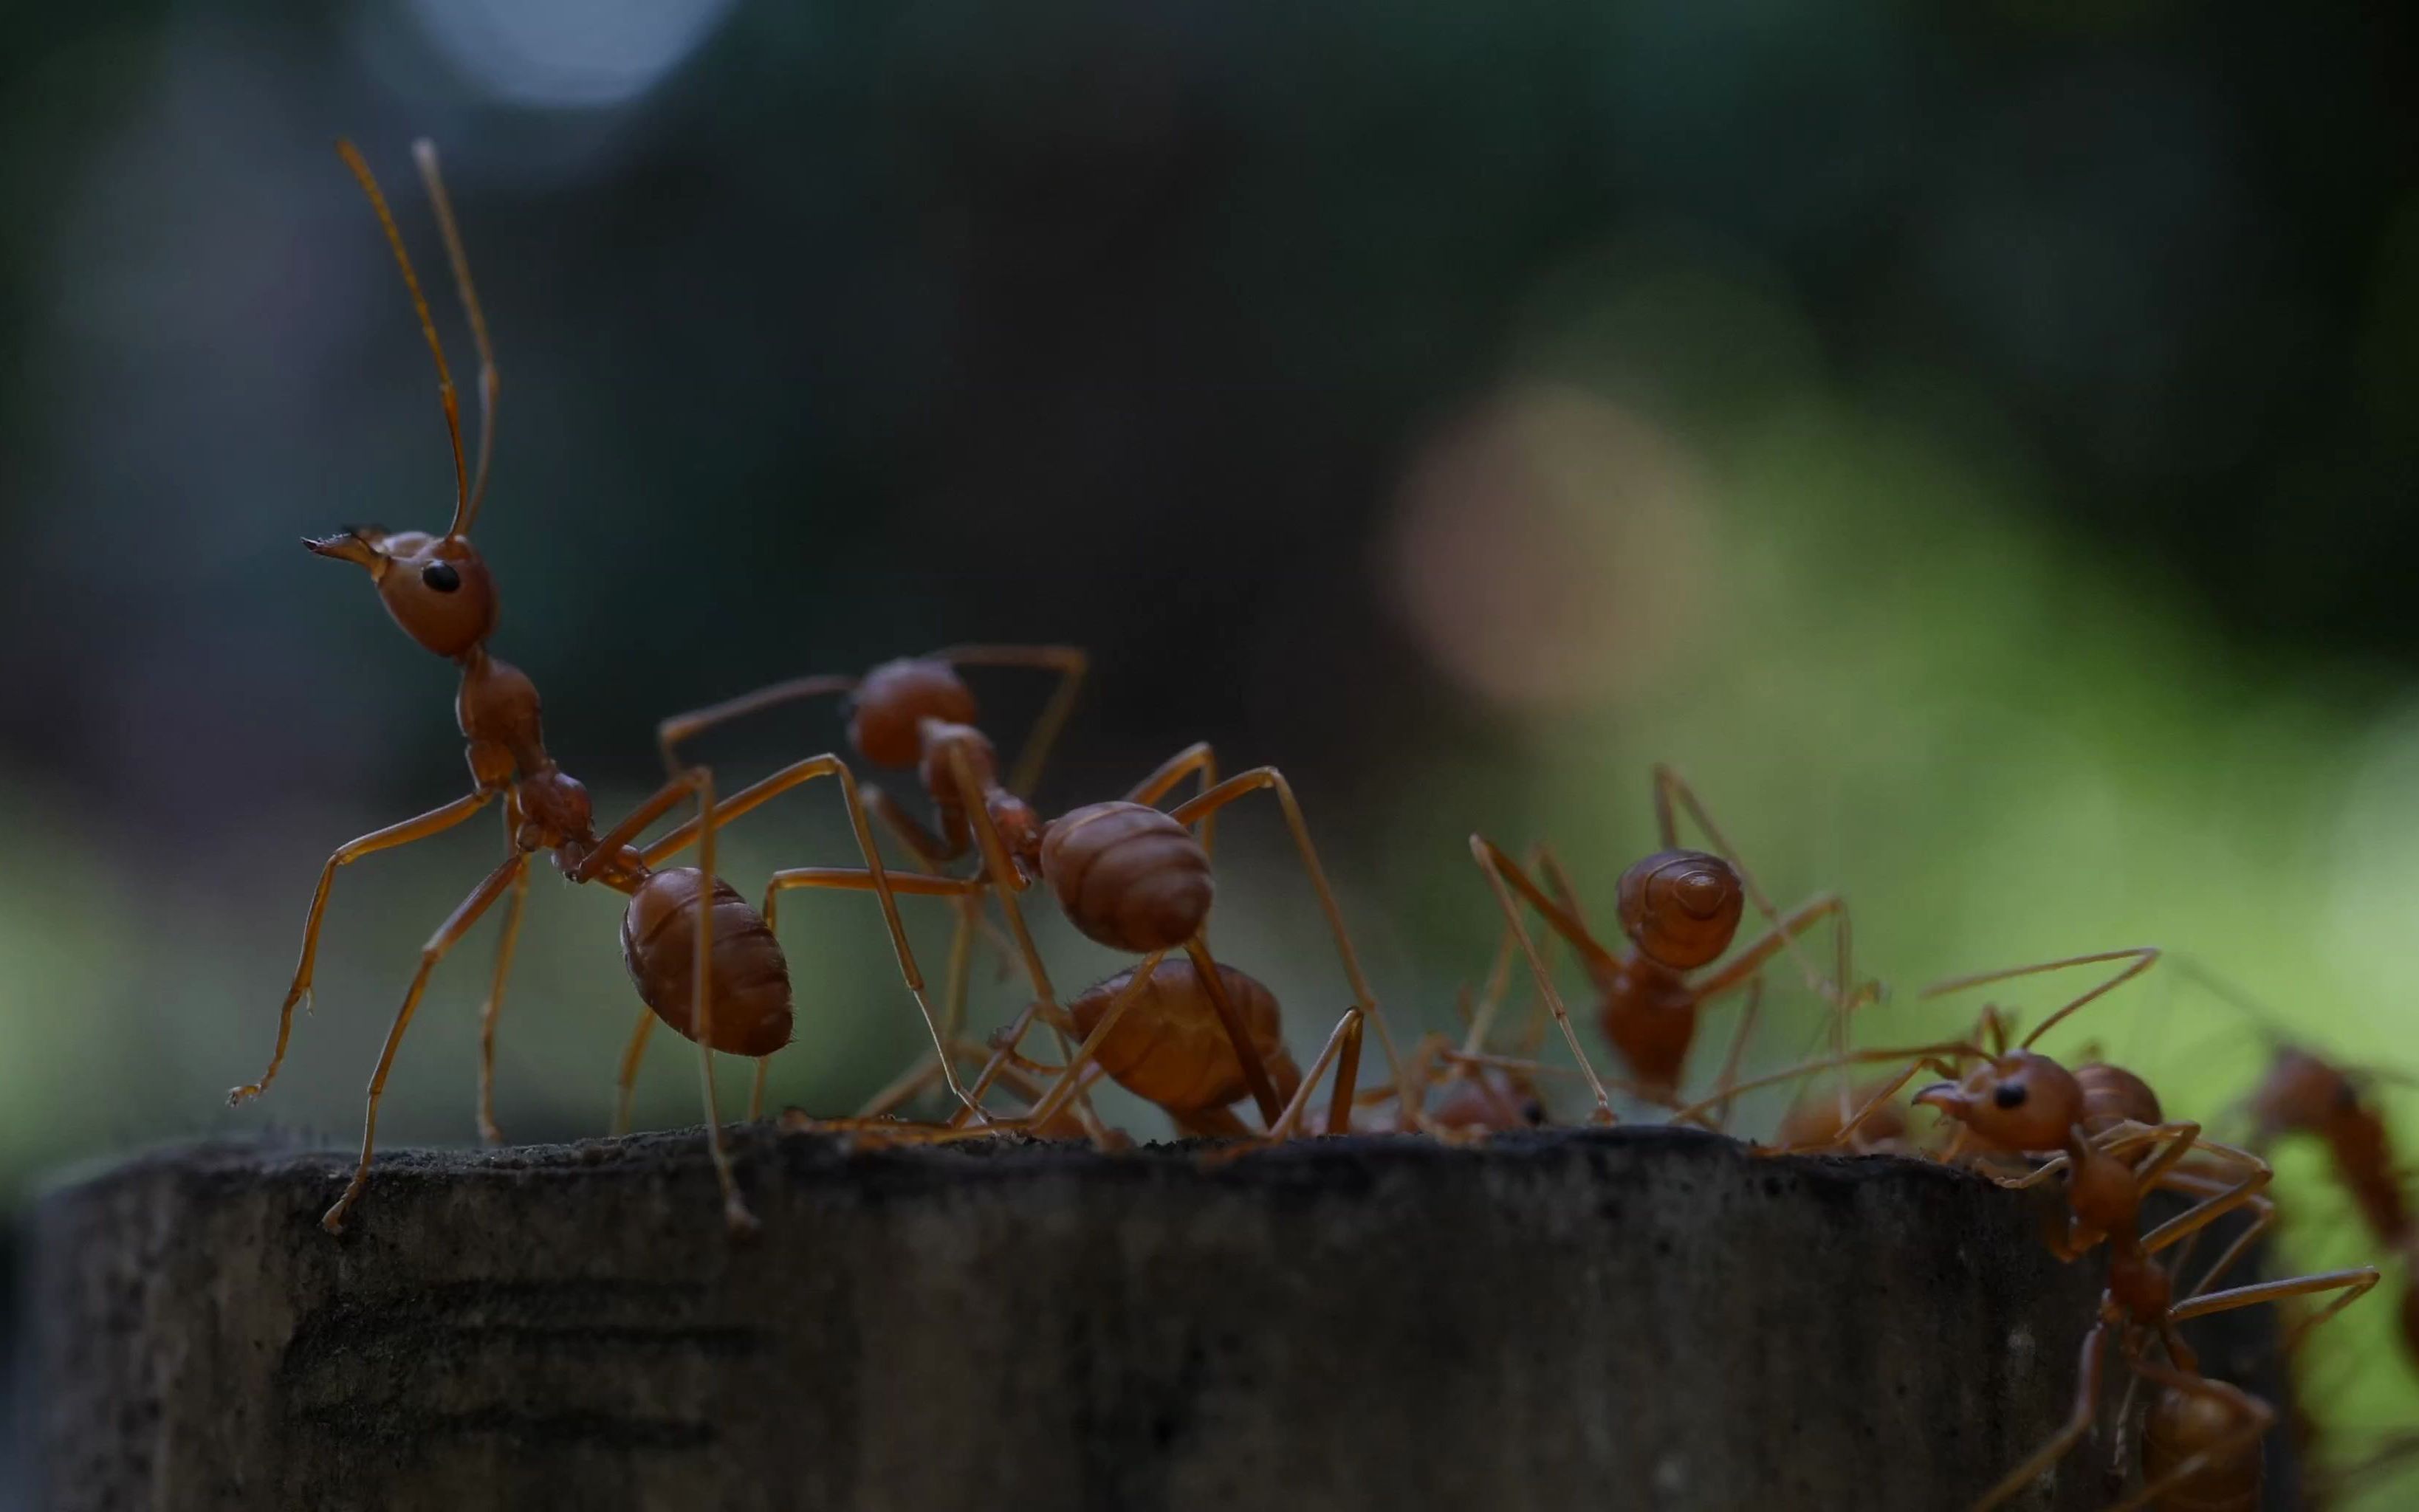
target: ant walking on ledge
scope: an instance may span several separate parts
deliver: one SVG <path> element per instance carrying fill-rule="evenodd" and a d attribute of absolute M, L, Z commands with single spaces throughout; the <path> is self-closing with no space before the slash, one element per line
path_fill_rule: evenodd
<path fill-rule="evenodd" d="M 2138 1380 L 2158 1389 L 2141 1436 L 2142 1486 L 2119 1509 L 2154 1505 L 2247 1506 L 2256 1504 L 2262 1477 L 2258 1445 L 2276 1416 L 2271 1405 L 2235 1386 L 2204 1377 L 2177 1326 L 2197 1317 L 2296 1296 L 2335 1292 L 2327 1304 L 2295 1328 L 2295 1339 L 2376 1286 L 2380 1273 L 2370 1266 L 2210 1291 L 2273 1220 L 2273 1209 L 2259 1194 L 2271 1173 L 2256 1156 L 2200 1139 L 2196 1124 L 2143 1125 L 2121 1118 L 2095 1135 L 2085 1133 L 2096 1110 L 2140 1100 L 2146 1092 L 2103 1080 L 2097 1088 L 2042 1055 L 2021 1049 L 1985 1063 L 1962 1079 L 1924 1088 L 1914 1101 L 1941 1108 L 1997 1149 L 2062 1151 L 2028 1177 L 2001 1182 L 2018 1188 L 2068 1172 L 2069 1232 L 2052 1243 L 2062 1258 L 2103 1242 L 2109 1253 L 2107 1286 L 2082 1350 L 2073 1407 L 2065 1425 L 2033 1455 L 1983 1493 L 1973 1512 L 1988 1512 L 2017 1494 L 2071 1452 L 2096 1417 L 2103 1354 L 2113 1336 Z M 2152 1257 L 2242 1205 L 2255 1209 L 2255 1218 L 2178 1302 L 2173 1274 Z M 2163 1186 L 2208 1196 L 2145 1236 L 2139 1232 L 2139 1208 L 2149 1192 Z M 2242 1181 L 2224 1185 L 2175 1168 L 2184 1153 L 2195 1150 L 2221 1154 L 2253 1167 Z M 2134 1166 L 2123 1155 L 2147 1146 L 2148 1157 Z M 2110 1477 L 2121 1485 L 2126 1469 L 2119 1463 Z"/>
<path fill-rule="evenodd" d="M 1201 742 L 1170 758 L 1120 800 L 1086 805 L 1045 823 L 1023 795 L 1066 714 L 1085 661 L 1071 648 L 978 646 L 886 663 L 860 679 L 825 675 L 797 679 L 665 721 L 658 729 L 669 761 L 680 742 L 722 720 L 796 698 L 844 690 L 852 696 L 850 741 L 874 765 L 917 771 L 937 822 L 928 830 L 883 795 L 868 800 L 920 860 L 936 871 L 973 852 L 981 863 L 977 878 L 931 880 L 932 890 L 979 887 L 996 899 L 1034 995 L 946 1127 L 921 1131 L 924 1137 L 1006 1132 L 1056 1117 L 1071 1098 L 1078 1117 L 1093 1124 L 1083 1088 L 1104 1042 L 1112 1046 L 1099 1069 L 1114 1075 L 1148 1065 L 1145 1097 L 1170 1091 L 1179 1121 L 1206 1130 L 1228 1123 L 1198 1100 L 1238 1074 L 1270 1131 L 1281 1136 L 1302 1123 L 1307 1094 L 1271 1072 L 1275 1002 L 1256 982 L 1213 959 L 1205 931 L 1214 889 L 1210 859 L 1212 816 L 1247 793 L 1273 791 L 1336 944 L 1354 998 L 1303 1087 L 1335 1065 L 1348 1095 L 1330 1121 L 1347 1118 L 1364 1024 L 1374 1017 L 1391 1068 L 1400 1064 L 1288 783 L 1273 766 L 1218 781 L 1215 751 Z M 975 704 L 955 666 L 990 664 L 1054 668 L 1062 679 L 1009 782 L 1001 782 L 995 746 L 974 723 Z M 1094 941 L 1144 958 L 1138 965 L 1062 1007 L 1016 901 L 1036 880 L 1047 883 L 1070 922 Z M 1057 1037 L 1064 1058 L 1058 1083 L 1023 1118 L 992 1122 L 979 1104 L 1037 1017 Z M 863 886 L 854 869 L 809 868 L 777 874 L 772 887 Z M 865 1119 L 788 1120 L 796 1127 L 920 1137 L 916 1125 Z M 1154 806 L 1190 778 L 1203 790 L 1171 812 Z M 1215 1035 L 1193 1033 L 1203 1011 Z M 1144 1017 L 1119 1030 L 1130 1011 Z"/>
<path fill-rule="evenodd" d="M 667 717 L 657 724 L 657 742 L 668 772 L 684 769 L 678 749 L 684 743 L 733 719 L 804 700 L 839 694 L 848 700 L 848 742 L 869 764 L 884 769 L 915 771 L 923 756 L 918 722 L 928 717 L 972 728 L 978 716 L 977 702 L 959 670 L 973 667 L 1033 669 L 1056 673 L 1056 682 L 1012 769 L 1009 789 L 1022 797 L 1030 794 L 1078 696 L 1088 667 L 1088 656 L 1078 647 L 1052 645 L 961 645 L 879 664 L 861 676 L 824 672 L 785 680 L 707 707 Z M 979 883 L 893 872 L 893 889 L 952 896 L 957 915 L 948 963 L 938 1041 L 957 1044 L 964 1025 L 971 945 L 978 933 L 989 933 L 1010 960 L 1017 954 L 1014 943 L 1001 940 L 981 911 L 985 889 Z M 935 798 L 938 836 L 918 822 L 886 791 L 868 783 L 861 790 L 862 801 L 929 873 L 939 873 L 967 849 L 968 834 L 963 808 Z M 934 1081 L 943 1082 L 963 1106 L 968 1099 L 951 1056 L 934 1050 L 862 1109 L 860 1118 L 883 1113 Z M 763 913 L 771 919 L 778 892 L 797 887 L 860 887 L 869 885 L 870 872 L 845 868 L 799 868 L 780 872 L 767 892 Z M 634 1083 L 655 1019 L 641 1013 L 623 1059 L 615 1132 L 625 1128 Z M 761 1116 L 766 1065 L 760 1060 L 749 1117 Z"/>
<path fill-rule="evenodd" d="M 1618 953 L 1598 942 L 1548 852 L 1541 857 L 1552 896 L 1495 843 L 1474 833 L 1469 843 L 1595 1098 L 1594 1120 L 1612 1122 L 1610 1101 L 1520 913 L 1517 895 L 1576 949 L 1601 1001 L 1599 1024 L 1648 1098 L 1667 1102 L 1675 1094 L 1701 1011 L 1713 1000 L 1746 987 L 1778 952 L 1797 954 L 1796 936 L 1826 918 L 1835 920 L 1840 979 L 1826 984 L 1808 966 L 1807 979 L 1832 1006 L 1837 1036 L 1844 1036 L 1846 1013 L 1864 996 L 1849 984 L 1849 926 L 1845 903 L 1835 894 L 1822 893 L 1783 916 L 1764 894 L 1683 779 L 1670 766 L 1652 769 L 1660 849 L 1631 866 L 1619 880 L 1618 911 L 1627 946 Z M 1749 900 L 1770 923 L 1767 931 L 1718 970 L 1693 981 L 1687 974 L 1716 962 L 1731 948 Z M 1680 848 L 1675 806 L 1687 812 L 1720 855 Z M 1754 1018 L 1745 1011 L 1725 1061 L 1734 1066 Z"/>
<path fill-rule="evenodd" d="M 274 1050 L 260 1080 L 233 1089 L 231 1103 L 260 1096 L 273 1081 L 286 1052 L 296 1006 L 309 1003 L 319 932 L 336 870 L 364 856 L 442 834 L 501 798 L 509 853 L 432 934 L 387 1036 L 368 1089 L 362 1150 L 350 1180 L 321 1223 L 336 1233 L 367 1184 L 379 1104 L 396 1053 L 436 965 L 501 896 L 512 893 L 482 1026 L 480 1104 L 482 1134 L 496 1138 L 491 1104 L 493 1033 L 512 960 L 532 856 L 547 851 L 573 883 L 598 882 L 630 896 L 622 929 L 625 963 L 648 1008 L 699 1045 L 708 1141 L 732 1229 L 753 1228 L 722 1145 L 712 1077 L 713 1051 L 763 1056 L 788 1041 L 793 1014 L 786 962 L 768 927 L 713 871 L 716 826 L 783 789 L 825 775 L 838 779 L 886 917 L 908 984 L 932 1019 L 851 777 L 835 756 L 801 762 L 716 808 L 711 777 L 700 768 L 676 773 L 623 822 L 599 838 L 585 788 L 558 766 L 543 741 L 539 695 L 529 676 L 488 653 L 499 603 L 491 573 L 469 539 L 487 486 L 499 375 L 433 146 L 423 140 L 414 147 L 481 360 L 481 435 L 475 473 L 466 465 L 456 393 L 423 290 L 387 202 L 366 162 L 348 141 L 337 148 L 371 203 L 400 270 L 435 363 L 457 487 L 452 520 L 442 536 L 362 526 L 304 542 L 314 553 L 364 568 L 393 618 L 415 642 L 462 668 L 456 712 L 474 784 L 467 795 L 342 845 L 326 861 L 308 914 L 299 965 L 281 1011 Z M 698 817 L 641 852 L 631 844 L 645 828 L 690 797 Z M 655 871 L 656 863 L 694 841 L 700 866 Z"/>

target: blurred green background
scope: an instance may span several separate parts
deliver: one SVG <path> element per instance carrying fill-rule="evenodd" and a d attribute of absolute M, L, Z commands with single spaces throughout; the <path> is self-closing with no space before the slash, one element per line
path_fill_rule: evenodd
<path fill-rule="evenodd" d="M 1191 739 L 1293 777 L 1397 1027 L 1445 1027 L 1498 923 L 1465 838 L 1556 841 L 1596 909 L 1652 837 L 1648 764 L 1678 763 L 1784 899 L 1835 887 L 1854 900 L 1860 963 L 1897 989 L 1858 1033 L 1878 1043 L 1965 1021 L 1910 1002 L 1933 976 L 2139 942 L 2187 951 L 2349 1060 L 2419 1067 L 2419 625 L 2410 588 L 2419 458 L 2419 61 L 2407 8 L 2138 2 L 1821 8 L 1770 4 L 820 6 L 416 0 L 393 6 L 18 8 L 0 61 L 0 1193 L 21 1203 L 46 1169 L 162 1137 L 290 1127 L 353 1139 L 362 1088 L 420 942 L 494 857 L 486 822 L 341 874 L 312 1018 L 263 1104 L 223 1106 L 265 1059 L 315 871 L 333 845 L 464 789 L 449 670 L 398 635 L 355 572 L 306 557 L 294 539 L 361 520 L 441 529 L 451 484 L 425 360 L 374 223 L 329 147 L 349 133 L 388 181 L 462 372 L 471 363 L 407 143 L 439 140 L 501 351 L 503 421 L 482 546 L 503 585 L 498 651 L 538 679 L 555 752 L 612 810 L 652 784 L 656 717 L 763 682 L 964 640 L 1079 641 L 1098 672 L 1041 793 L 1047 808 L 1110 795 Z M 634 999 L 616 956 L 617 897 L 539 875 L 501 1048 L 501 1119 L 516 1139 L 599 1133 Z M 784 910 L 802 1030 L 773 1073 L 777 1100 L 842 1111 L 912 1057 L 919 1033 L 867 900 L 829 897 Z M 1345 994 L 1274 815 L 1249 804 L 1223 832 L 1220 949 L 1278 988 L 1306 1057 Z M 2250 1085 L 2264 1049 L 2245 1016 L 2155 975 L 2076 1025 L 2155 1077 L 2175 1111 L 2214 1114 Z M 490 925 L 442 970 L 396 1069 L 381 1131 L 390 1142 L 467 1141 Z M 2331 1425 L 2419 1421 L 2380 1296 L 2327 1339 Z M 725 871 L 751 895 L 772 867 L 846 860 L 832 794 L 809 789 L 728 836 Z M 701 748 L 733 779 L 840 741 L 828 706 L 769 717 Z M 2344 1264 L 2362 1248 L 2316 1167 L 2286 1164 L 2297 1256 Z M 658 1050 L 641 1120 L 695 1119 L 686 1062 Z M 1756 1063 L 1784 1062 L 1810 1034 L 1803 991 L 1780 990 Z M 1029 719 L 1042 689 L 1001 673 L 981 686 L 1002 733 Z M 1045 926 L 1064 987 L 1115 963 Z M 932 964 L 948 918 L 909 905 Z M 1015 1006 L 1012 984 L 982 984 L 983 1023 Z"/>

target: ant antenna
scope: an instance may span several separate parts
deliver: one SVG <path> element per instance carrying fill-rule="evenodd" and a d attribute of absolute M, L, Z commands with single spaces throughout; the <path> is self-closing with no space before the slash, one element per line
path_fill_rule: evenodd
<path fill-rule="evenodd" d="M 2191 956 L 2178 956 L 2173 964 L 2175 972 L 2251 1020 L 2252 1027 L 2268 1041 L 2272 1049 L 2295 1042 L 2296 1037 L 2286 1029 L 2281 1019 L 2268 1005 Z"/>
<path fill-rule="evenodd" d="M 480 511 L 488 482 L 500 378 L 484 314 L 476 293 L 455 218 L 440 176 L 438 151 L 433 142 L 424 137 L 413 144 L 414 158 L 432 205 L 480 359 L 479 394 L 481 410 L 479 448 L 467 504 L 451 534 L 468 535 Z"/>
<path fill-rule="evenodd" d="M 2129 964 L 2102 982 L 2071 1000 L 2047 1016 L 2024 1038 L 2018 1048 L 2029 1050 L 2048 1030 L 2088 1004 L 2150 968 L 2160 959 L 2162 951 L 2156 947 L 2140 947 L 2062 958 L 1947 980 L 1929 984 L 1918 994 L 1918 1002 L 1991 983 L 2065 969 L 2072 966 L 2127 961 Z"/>
<path fill-rule="evenodd" d="M 440 396 L 451 443 L 457 484 L 457 506 L 449 536 L 460 536 L 466 529 L 470 499 L 467 468 L 460 432 L 458 400 L 424 295 L 386 200 L 365 161 L 348 139 L 338 139 L 337 151 L 362 188 L 380 223 L 400 269 L 439 371 Z"/>

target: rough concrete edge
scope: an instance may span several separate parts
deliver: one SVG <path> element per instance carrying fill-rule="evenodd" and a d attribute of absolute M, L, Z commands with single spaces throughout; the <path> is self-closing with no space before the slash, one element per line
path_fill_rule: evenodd
<path fill-rule="evenodd" d="M 1934 1161 L 1897 1155 L 1771 1154 L 1746 1141 L 1706 1131 L 1660 1125 L 1523 1131 L 1459 1146 L 1422 1135 L 1372 1134 L 1298 1140 L 1222 1158 L 1228 1142 L 1201 1139 L 1152 1143 L 1111 1154 L 1078 1144 L 1009 1137 L 932 1146 L 867 1146 L 840 1135 L 789 1134 L 761 1123 L 727 1127 L 725 1140 L 744 1178 L 771 1172 L 783 1180 L 864 1179 L 887 1184 L 939 1185 L 1076 1174 L 1122 1182 L 1147 1173 L 1193 1177 L 1217 1185 L 1270 1180 L 1290 1186 L 1324 1174 L 1354 1177 L 1441 1162 L 1523 1162 L 1588 1151 L 1635 1159 L 1661 1150 L 1730 1159 L 1826 1185 L 1857 1185 L 1895 1179 L 1943 1182 L 1943 1189 L 1988 1187 L 1986 1178 Z M 295 1134 L 170 1141 L 130 1153 L 81 1162 L 54 1170 L 32 1191 L 20 1226 L 32 1237 L 44 1211 L 116 1186 L 160 1176 L 235 1181 L 346 1174 L 355 1158 L 351 1151 Z M 371 1197 L 383 1180 L 457 1178 L 706 1173 L 710 1166 L 701 1126 L 613 1137 L 509 1147 L 406 1147 L 380 1151 L 372 1169 Z"/>

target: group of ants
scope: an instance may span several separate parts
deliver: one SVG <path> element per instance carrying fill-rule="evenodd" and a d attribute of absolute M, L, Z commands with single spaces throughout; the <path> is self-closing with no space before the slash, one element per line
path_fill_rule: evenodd
<path fill-rule="evenodd" d="M 494 1037 L 534 857 L 625 894 L 624 962 L 645 1006 L 622 1058 L 618 1133 L 649 1035 L 659 1020 L 698 1046 L 706 1130 L 731 1229 L 756 1226 L 730 1169 L 713 1083 L 716 1051 L 759 1061 L 750 1117 L 762 1117 L 765 1061 L 790 1041 L 793 1009 L 785 959 L 773 930 L 779 895 L 796 887 L 871 890 L 932 1041 L 917 1062 L 854 1118 L 783 1115 L 781 1127 L 901 1143 L 1071 1137 L 1112 1149 L 1127 1142 L 1097 1116 L 1088 1094 L 1104 1077 L 1167 1113 L 1184 1134 L 1225 1139 L 1221 1156 L 1310 1134 L 1389 1130 L 1462 1142 L 1545 1121 L 1548 1074 L 1576 1074 L 1595 1123 L 1612 1121 L 1612 1091 L 1718 1129 L 1746 1090 L 1825 1072 L 1767 1148 L 1792 1151 L 1894 1152 L 1961 1165 L 2011 1189 L 2061 1183 L 2048 1244 L 2061 1260 L 2104 1252 L 2107 1282 L 2084 1339 L 2072 1411 L 2057 1433 L 1974 1502 L 1977 1512 L 2007 1503 L 2091 1431 L 2111 1344 L 2152 1395 L 2139 1430 L 2138 1484 L 2121 1507 L 2252 1507 L 2261 1486 L 2261 1441 L 2277 1418 L 2242 1388 L 2204 1376 L 2179 1326 L 2196 1318 L 2268 1302 L 2325 1297 L 2305 1305 L 2286 1340 L 2332 1317 L 2380 1279 L 2371 1266 L 2216 1288 L 2275 1221 L 2264 1149 L 2288 1135 L 2316 1139 L 2327 1152 L 2373 1241 L 2404 1258 L 2413 1244 L 2412 1221 L 2365 1078 L 2281 1041 L 2266 1078 L 2247 1103 L 2252 1131 L 2239 1146 L 2205 1136 L 2200 1123 L 2168 1119 L 2139 1076 L 2089 1056 L 2066 1064 L 2033 1047 L 2085 1005 L 2144 972 L 2160 951 L 2134 948 L 1964 976 L 1923 990 L 1932 996 L 2075 966 L 2116 968 L 2011 1043 L 2012 1019 L 1995 1006 L 1964 1039 L 1917 1046 L 1851 1050 L 1848 1013 L 1879 993 L 1852 978 L 1844 904 L 1824 894 L 1786 913 L 1777 910 L 1686 783 L 1667 767 L 1655 774 L 1661 848 L 1627 870 L 1617 887 L 1621 944 L 1599 940 L 1550 850 L 1518 860 L 1479 835 L 1470 846 L 1506 921 L 1502 948 L 1457 1040 L 1430 1035 L 1404 1054 L 1374 995 L 1285 776 L 1273 766 L 1222 778 L 1206 744 L 1179 752 L 1122 796 L 1045 819 L 1026 801 L 1087 664 L 1069 647 L 963 646 L 886 663 L 864 673 L 787 681 L 672 719 L 659 727 L 666 782 L 619 822 L 599 833 L 586 791 L 548 753 L 528 675 L 489 654 L 498 590 L 470 538 L 488 478 L 499 377 L 434 147 L 414 150 L 480 360 L 475 461 L 465 455 L 459 402 L 419 280 L 392 213 L 367 164 L 348 142 L 338 148 L 377 214 L 435 359 L 457 487 L 453 521 L 442 534 L 359 527 L 304 543 L 366 572 L 397 624 L 421 646 L 455 663 L 472 791 L 445 805 L 348 842 L 324 867 L 273 1051 L 248 1100 L 274 1079 L 309 994 L 322 917 L 339 867 L 445 831 L 500 805 L 507 856 L 451 913 L 424 947 L 369 1085 L 360 1158 L 324 1220 L 337 1232 L 367 1184 L 381 1094 L 434 967 L 500 899 L 507 903 L 480 1041 L 479 1126 L 491 1143 Z M 1307 1072 L 1287 1054 L 1275 995 L 1213 957 L 1206 931 L 1213 896 L 1213 816 L 1247 795 L 1272 795 L 1322 909 L 1352 995 Z M 682 763 L 681 748 L 710 727 L 777 705 L 821 695 L 846 699 L 854 755 L 869 768 L 914 773 L 931 821 L 823 753 L 719 796 L 709 770 Z M 862 865 L 777 871 L 755 909 L 714 871 L 716 830 L 785 791 L 827 779 L 842 798 Z M 1764 973 L 1785 951 L 1831 1010 L 1829 1053 L 1766 1076 L 1739 1079 Z M 1060 1001 L 1019 902 L 1037 881 L 1069 923 L 1136 964 L 1071 999 Z M 1005 779 L 964 668 L 1036 668 L 1057 677 L 1050 698 Z M 1023 966 L 1032 999 L 1006 1028 L 979 1041 L 963 1031 L 971 956 L 985 940 Z M 1677 1091 L 1701 1011 L 1733 993 L 1745 1000 L 1713 1097 L 1684 1103 Z M 957 915 L 936 1011 L 895 899 L 901 894 L 948 899 Z M 1548 953 L 1557 938 L 1577 953 L 1598 1001 L 1598 1022 L 1627 1076 L 1597 1070 L 1556 986 Z M 1518 951 L 1537 989 L 1526 1027 L 1499 1036 L 1496 1020 Z M 2180 1284 L 2191 1246 L 2217 1220 L 2235 1214 L 2236 1232 L 2190 1285 Z M 1919 1074 L 1941 1078 L 1914 1094 L 1945 1118 L 1918 1132 L 1901 1094 Z M 1799 937 L 1826 923 L 1835 939 L 1835 970 L 1807 961 Z M 2407 1269 L 2400 1332 L 2419 1359 L 2419 1290 Z M 1570 1047 L 1572 1068 L 1536 1059 L 1549 1016 Z M 1390 1078 L 1360 1086 L 1364 1036 L 1375 1033 Z M 947 1116 L 918 1120 L 897 1111 L 945 1088 Z M 2121 1429 L 2109 1476 L 2116 1495 L 2135 1480 Z M 873 831 L 877 820 L 917 864 L 886 866 Z M 1686 814 L 1712 850 L 1682 849 L 1677 821 Z M 2184 1206 L 2146 1227 L 2153 1193 Z M 1750 903 L 1765 928 L 1732 950 Z M 1055 1040 L 1055 1059 L 1025 1046 L 1037 1026 Z M 651 841 L 641 837 L 686 806 L 694 813 Z"/>

